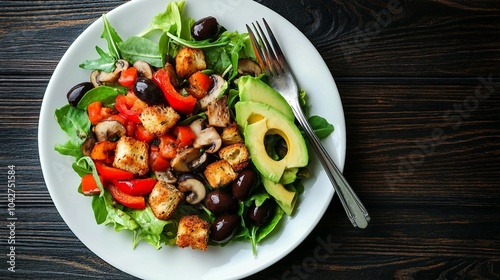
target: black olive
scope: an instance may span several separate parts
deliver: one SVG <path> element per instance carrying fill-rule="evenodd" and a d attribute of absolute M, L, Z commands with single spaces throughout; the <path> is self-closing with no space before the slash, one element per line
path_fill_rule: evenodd
<path fill-rule="evenodd" d="M 86 93 L 90 90 L 94 88 L 93 84 L 89 82 L 84 82 L 76 85 L 69 90 L 67 94 L 67 98 L 68 102 L 71 106 L 76 107 L 79 102 Z"/>
<path fill-rule="evenodd" d="M 160 88 L 155 82 L 148 78 L 144 77 L 139 77 L 136 81 L 133 86 L 133 90 L 135 94 L 139 99 L 143 101 L 149 105 L 159 105 L 165 103 L 165 96 Z"/>
<path fill-rule="evenodd" d="M 191 34 L 194 39 L 197 40 L 213 39 L 214 38 L 218 35 L 220 27 L 216 19 L 217 18 L 211 17 L 213 16 L 209 16 L 199 20 L 194 23 L 191 29 Z"/>
<path fill-rule="evenodd" d="M 223 243 L 227 241 L 234 235 L 240 224 L 240 219 L 238 215 L 234 214 L 225 214 L 216 218 L 210 227 L 210 231 L 209 235 L 210 239 L 218 243 Z"/>
<path fill-rule="evenodd" d="M 219 190 L 212 191 L 206 196 L 205 201 L 206 206 L 212 213 L 217 214 L 235 211 L 237 207 L 237 203 L 231 194 L 225 191 Z"/>
<path fill-rule="evenodd" d="M 248 197 L 248 196 L 252 190 L 257 181 L 257 174 L 254 170 L 250 168 L 246 168 L 239 173 L 237 178 L 232 184 L 232 192 L 234 197 L 240 200 L 243 200 Z"/>
<path fill-rule="evenodd" d="M 247 213 L 248 218 L 253 222 L 255 226 L 260 226 L 266 223 L 271 215 L 271 213 L 273 209 L 274 204 L 272 200 L 270 199 L 266 199 L 260 206 L 256 206 L 255 202 L 248 208 Z"/>

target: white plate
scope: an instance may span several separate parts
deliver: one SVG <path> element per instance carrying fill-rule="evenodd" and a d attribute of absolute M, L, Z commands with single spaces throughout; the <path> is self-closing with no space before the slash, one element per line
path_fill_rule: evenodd
<path fill-rule="evenodd" d="M 66 52 L 55 70 L 46 90 L 41 110 L 39 128 L 39 149 L 42 169 L 47 186 L 54 203 L 62 217 L 72 231 L 87 247 L 104 260 L 119 269 L 134 276 L 147 279 L 237 279 L 256 273 L 272 265 L 290 252 L 303 241 L 316 225 L 329 205 L 334 192 L 332 187 L 316 158 L 312 156 L 311 172 L 312 178 L 304 182 L 305 188 L 293 217 L 285 219 L 277 233 L 264 240 L 258 247 L 258 256 L 254 257 L 249 243 L 237 242 L 225 247 L 211 247 L 205 252 L 189 249 L 180 249 L 174 246 L 165 246 L 159 251 L 146 242 L 141 242 L 136 249 L 132 249 L 131 233 L 123 232 L 116 233 L 113 228 L 96 224 L 91 207 L 91 198 L 78 194 L 79 177 L 71 169 L 72 158 L 59 155 L 54 149 L 54 144 L 66 142 L 67 138 L 54 119 L 54 110 L 66 104 L 66 93 L 73 85 L 89 79 L 89 72 L 77 67 L 83 60 L 96 57 L 95 44 L 107 50 L 104 39 L 99 38 L 102 31 L 102 20 L 98 19 L 79 36 Z M 334 133 L 323 142 L 334 160 L 342 170 L 344 163 L 346 146 L 345 125 L 342 104 L 334 80 L 320 55 L 304 35 L 289 22 L 271 10 L 255 2 L 247 0 L 186 0 L 186 13 L 196 19 L 211 15 L 229 30 L 245 31 L 245 24 L 265 18 L 273 29 L 302 87 L 307 91 L 312 113 L 323 116 L 336 127 Z M 137 34 L 148 26 L 152 17 L 165 9 L 167 1 L 149 0 L 133 0 L 107 13 L 107 17 L 120 36 L 124 38 Z"/>

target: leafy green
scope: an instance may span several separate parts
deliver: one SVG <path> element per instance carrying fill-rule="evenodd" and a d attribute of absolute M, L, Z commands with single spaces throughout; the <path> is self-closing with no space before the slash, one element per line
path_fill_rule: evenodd
<path fill-rule="evenodd" d="M 118 46 L 118 44 L 122 42 L 122 40 L 113 27 L 112 27 L 105 14 L 103 14 L 102 17 L 104 25 L 104 28 L 100 38 L 104 38 L 107 42 L 108 46 L 108 50 L 113 58 L 117 59 L 121 58 L 120 53 Z"/>
<path fill-rule="evenodd" d="M 334 130 L 334 126 L 331 124 L 324 118 L 320 116 L 315 115 L 308 118 L 308 121 L 316 134 L 320 139 L 325 138 L 331 134 Z"/>
<path fill-rule="evenodd" d="M 55 111 L 55 118 L 58 123 L 60 127 L 70 138 L 65 144 L 59 144 L 55 145 L 55 150 L 64 155 L 72 156 L 78 159 L 84 155 L 81 150 L 81 146 L 87 136 L 88 131 L 89 132 L 91 124 L 85 111 L 84 110 L 80 110 L 68 104 L 60 108 Z"/>
<path fill-rule="evenodd" d="M 96 87 L 88 91 L 82 98 L 77 105 L 77 109 L 86 110 L 89 105 L 94 102 L 98 101 L 102 102 L 103 106 L 110 107 L 114 105 L 116 98 L 119 94 L 126 94 L 129 90 L 129 88 L 118 85 L 112 86 L 102 86 Z"/>
<path fill-rule="evenodd" d="M 272 233 L 282 219 L 284 215 L 284 211 L 277 204 L 273 207 L 271 215 L 272 218 L 265 223 L 264 225 L 260 226 L 256 226 L 244 218 L 244 213 L 246 213 L 246 208 L 250 206 L 255 203 L 256 206 L 260 206 L 268 199 L 273 199 L 268 193 L 264 192 L 258 192 L 242 203 L 241 203 L 237 214 L 241 216 L 241 224 L 240 229 L 237 234 L 233 238 L 233 240 L 242 240 L 250 242 L 252 247 L 253 254 L 257 256 L 257 244 L 263 240 L 266 237 Z"/>
<path fill-rule="evenodd" d="M 82 157 L 76 161 L 76 166 L 81 170 L 86 169 L 90 171 L 89 173 L 92 173 L 95 180 L 100 190 L 100 196 L 104 196 L 104 186 L 103 186 L 93 160 L 88 156 L 83 156 L 85 157 Z M 75 165 L 73 168 L 75 169 Z"/>
<path fill-rule="evenodd" d="M 155 67 L 163 67 L 163 57 L 161 53 L 158 44 L 148 39 L 141 37 L 136 36 L 132 36 L 125 41 L 120 43 L 119 47 L 122 59 L 124 59 L 132 63 L 133 63 L 139 60 L 143 60 Z"/>
<path fill-rule="evenodd" d="M 180 38 L 182 30 L 181 28 L 183 24 L 181 14 L 183 10 L 185 4 L 184 0 L 179 2 L 172 2 L 168 3 L 165 11 L 154 16 L 148 28 L 147 28 L 137 36 L 143 37 L 152 32 L 156 30 L 160 30 L 164 32 L 167 32 L 175 34 Z"/>
<path fill-rule="evenodd" d="M 89 130 L 90 126 L 90 121 L 87 116 L 85 111 L 80 110 L 68 104 L 55 111 L 55 117 L 62 130 L 66 132 L 68 136 L 72 138 L 85 139 Z"/>
<path fill-rule="evenodd" d="M 228 81 L 232 80 L 237 74 L 238 60 L 241 58 L 255 57 L 248 35 L 249 34 L 243 33 L 225 31 L 220 36 L 216 42 L 228 42 L 227 44 L 216 48 L 210 47 L 204 50 L 207 64 L 207 68 L 213 69 L 217 73 L 224 73 L 232 69 L 232 72 L 229 76 Z"/>
<path fill-rule="evenodd" d="M 202 49 L 218 47 L 225 46 L 229 44 L 230 38 L 223 36 L 219 37 L 216 41 L 213 41 L 213 42 L 208 39 L 204 40 L 196 41 L 184 39 L 169 32 L 166 32 L 166 35 L 177 43 L 184 46 L 197 49 Z"/>
<path fill-rule="evenodd" d="M 97 195 L 93 195 L 95 196 L 92 196 L 92 201 L 91 205 L 94 213 L 94 217 L 96 221 L 97 224 L 101 224 L 105 222 L 107 219 L 108 214 L 108 210 L 106 206 L 105 198 Z"/>
<path fill-rule="evenodd" d="M 73 139 L 69 139 L 66 143 L 62 144 L 56 144 L 55 146 L 55 150 L 61 154 L 64 155 L 71 156 L 75 158 L 79 158 L 83 156 L 83 153 L 81 147 L 82 141 L 77 140 Z"/>
<path fill-rule="evenodd" d="M 134 249 L 141 240 L 145 240 L 151 244 L 155 246 L 156 249 L 160 249 L 162 243 L 165 243 L 165 237 L 161 238 L 164 233 L 164 229 L 166 225 L 175 223 L 171 220 L 165 221 L 157 219 L 153 213 L 149 205 L 146 209 L 142 210 L 127 209 L 125 212 L 131 216 L 139 226 L 138 229 L 134 231 L 133 247 Z"/>
<path fill-rule="evenodd" d="M 95 46 L 96 50 L 99 55 L 100 55 L 100 59 L 91 60 L 87 60 L 78 66 L 86 70 L 100 70 L 106 72 L 110 72 L 114 71 L 115 67 L 116 59 L 112 56 L 104 51 L 98 46 Z"/>

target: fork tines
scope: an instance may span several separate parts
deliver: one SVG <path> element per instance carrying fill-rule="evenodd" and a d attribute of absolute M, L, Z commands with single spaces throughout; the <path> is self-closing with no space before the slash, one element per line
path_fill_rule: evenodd
<path fill-rule="evenodd" d="M 251 38 L 254 51 L 261 67 L 268 74 L 278 75 L 282 73 L 288 66 L 285 59 L 282 51 L 273 33 L 265 19 L 262 19 L 264 25 L 267 32 L 267 37 L 266 35 L 258 22 L 252 23 L 253 29 L 246 25 L 250 38 Z"/>

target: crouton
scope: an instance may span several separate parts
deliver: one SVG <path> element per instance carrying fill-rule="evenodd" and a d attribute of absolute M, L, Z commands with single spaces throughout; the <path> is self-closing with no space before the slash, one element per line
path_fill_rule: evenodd
<path fill-rule="evenodd" d="M 249 152 L 247 148 L 244 144 L 239 143 L 224 147 L 220 149 L 218 153 L 220 158 L 225 160 L 230 163 L 234 171 L 238 172 L 243 169 L 249 165 Z"/>
<path fill-rule="evenodd" d="M 244 141 L 242 137 L 239 132 L 237 124 L 233 122 L 228 126 L 224 128 L 223 129 L 221 134 L 222 144 L 224 146 L 228 146 L 234 144 L 240 143 L 244 143 Z"/>
<path fill-rule="evenodd" d="M 184 199 L 184 194 L 181 192 L 174 186 L 163 181 L 158 181 L 155 185 L 148 198 L 148 202 L 154 215 L 161 220 L 168 220 L 171 218 L 180 202 Z"/>
<path fill-rule="evenodd" d="M 208 104 L 207 111 L 208 121 L 210 126 L 221 127 L 227 127 L 230 123 L 230 115 L 228 106 L 227 101 L 227 97 L 225 94 L 214 102 Z"/>
<path fill-rule="evenodd" d="M 146 130 L 151 133 L 157 136 L 163 135 L 171 128 L 175 125 L 180 118 L 180 116 L 175 110 L 168 106 L 163 106 L 157 105 L 155 106 L 149 106 L 144 109 L 140 115 L 139 118 L 143 125 Z"/>
<path fill-rule="evenodd" d="M 231 165 L 228 161 L 222 159 L 208 165 L 205 170 L 204 174 L 209 184 L 212 188 L 216 188 L 224 186 L 230 183 L 236 179 L 238 175 L 233 169 Z"/>
<path fill-rule="evenodd" d="M 193 249 L 199 249 L 205 251 L 207 248 L 209 225 L 209 223 L 195 215 L 190 215 L 181 217 L 178 228 L 176 243 L 178 247 L 183 248 L 190 246 Z"/>
<path fill-rule="evenodd" d="M 131 172 L 138 175 L 145 175 L 149 170 L 148 159 L 149 161 L 148 145 L 147 143 L 137 140 L 131 137 L 126 136 L 122 136 L 116 143 L 115 153 L 115 157 L 113 161 L 113 166 L 117 168 Z"/>
<path fill-rule="evenodd" d="M 201 49 L 195 49 L 187 47 L 183 47 L 178 53 L 175 60 L 176 71 L 179 76 L 186 78 L 198 71 L 206 69 L 206 65 L 204 53 Z"/>

